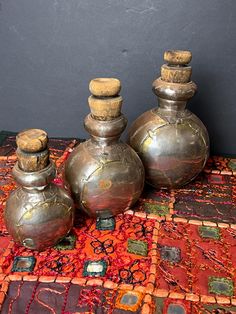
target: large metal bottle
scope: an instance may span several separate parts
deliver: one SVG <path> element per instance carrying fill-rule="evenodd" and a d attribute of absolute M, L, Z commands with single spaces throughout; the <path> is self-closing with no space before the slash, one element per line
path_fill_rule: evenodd
<path fill-rule="evenodd" d="M 55 178 L 56 172 L 55 166 L 49 158 L 49 152 L 47 146 L 47 133 L 42 130 L 36 129 L 29 129 L 18 134 L 16 141 L 18 146 L 17 151 L 18 161 L 15 165 L 12 173 L 19 186 L 16 190 L 12 192 L 7 201 L 4 216 L 7 230 L 14 240 L 31 249 L 42 251 L 49 247 L 53 246 L 69 233 L 73 225 L 74 215 L 74 206 L 73 201 L 67 192 L 50 181 Z"/>
<path fill-rule="evenodd" d="M 93 95 L 88 98 L 91 113 L 85 118 L 84 125 L 86 130 L 90 133 L 91 139 L 79 145 L 70 155 L 65 165 L 65 180 L 69 185 L 76 204 L 91 216 L 105 218 L 124 212 L 137 201 L 143 189 L 144 181 L 144 169 L 141 160 L 132 148 L 118 139 L 126 126 L 127 120 L 121 112 L 122 97 L 118 95 L 121 88 L 120 81 L 116 79 L 106 78 L 97 78 L 90 82 L 90 90 Z"/>
<path fill-rule="evenodd" d="M 158 97 L 158 107 L 144 113 L 134 122 L 129 131 L 129 143 L 139 155 L 145 167 L 146 178 L 146 182 L 157 188 L 175 188 L 186 184 L 195 178 L 202 170 L 207 160 L 209 153 L 209 140 L 208 133 L 205 127 L 198 117 L 188 110 L 186 108 L 187 101 L 195 94 L 197 87 L 195 83 L 191 81 L 191 68 L 188 64 L 191 60 L 191 52 L 187 51 L 166 51 L 164 55 L 164 59 L 167 63 L 162 66 L 161 71 L 161 77 L 157 79 L 153 82 L 153 91 Z"/>

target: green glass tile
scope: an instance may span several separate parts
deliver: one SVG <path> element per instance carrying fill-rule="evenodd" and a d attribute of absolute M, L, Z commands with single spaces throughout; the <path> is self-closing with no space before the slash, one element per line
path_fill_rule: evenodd
<path fill-rule="evenodd" d="M 228 166 L 232 171 L 236 171 L 236 159 L 231 159 L 228 164 Z"/>
<path fill-rule="evenodd" d="M 202 238 L 209 238 L 217 240 L 221 239 L 220 238 L 220 232 L 219 228 L 215 227 L 205 226 L 200 226 L 199 229 L 199 233 Z"/>
<path fill-rule="evenodd" d="M 219 295 L 229 296 L 233 296 L 234 292 L 234 285 L 232 280 L 222 277 L 209 277 L 208 280 L 208 285 L 209 293 L 211 293 Z"/>
<path fill-rule="evenodd" d="M 127 247 L 128 252 L 134 254 L 143 256 L 147 256 L 148 252 L 148 246 L 147 242 L 136 240 L 128 239 L 128 249 Z"/>
<path fill-rule="evenodd" d="M 127 293 L 123 295 L 120 302 L 121 304 L 130 305 L 134 305 L 136 304 L 138 300 L 138 296 L 128 293 Z"/>
<path fill-rule="evenodd" d="M 186 314 L 185 308 L 182 305 L 178 304 L 169 304 L 167 311 L 167 314 Z"/>
<path fill-rule="evenodd" d="M 115 219 L 112 217 L 108 218 L 98 218 L 96 222 L 96 229 L 101 230 L 114 230 L 115 228 Z"/>
<path fill-rule="evenodd" d="M 164 312 L 164 303 L 165 299 L 160 297 L 153 297 L 153 299 L 155 303 L 155 310 L 156 308 L 155 314 L 163 314 Z"/>
<path fill-rule="evenodd" d="M 101 277 L 105 275 L 107 267 L 107 262 L 104 260 L 100 260 L 98 261 L 86 261 L 84 265 L 83 276 L 100 277 L 101 275 Z"/>
<path fill-rule="evenodd" d="M 73 250 L 75 248 L 76 236 L 74 235 L 69 235 L 67 236 L 60 241 L 56 246 L 54 246 L 55 249 L 60 250 Z"/>
<path fill-rule="evenodd" d="M 203 306 L 205 310 L 203 310 L 202 314 L 207 314 L 211 313 L 220 314 L 231 314 L 236 313 L 236 308 L 235 306 L 231 306 L 227 305 L 226 306 L 217 304 L 210 304 L 212 305 L 203 304 Z"/>
<path fill-rule="evenodd" d="M 13 263 L 12 272 L 32 272 L 34 268 L 36 261 L 35 257 L 33 256 L 17 256 L 16 258 L 15 256 Z"/>
<path fill-rule="evenodd" d="M 177 247 L 163 246 L 161 246 L 160 249 L 160 255 L 162 260 L 164 260 L 168 261 L 172 263 L 179 263 L 181 260 L 181 249 Z"/>
<path fill-rule="evenodd" d="M 156 204 L 148 203 L 144 203 L 144 209 L 146 213 L 160 215 L 158 216 L 163 216 L 169 214 L 169 207 L 166 205 Z"/>

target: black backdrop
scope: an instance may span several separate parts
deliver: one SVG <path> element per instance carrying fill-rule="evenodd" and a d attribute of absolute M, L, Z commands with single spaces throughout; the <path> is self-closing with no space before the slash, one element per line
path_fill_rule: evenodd
<path fill-rule="evenodd" d="M 190 49 L 193 54 L 193 80 L 198 84 L 198 93 L 190 103 L 189 108 L 199 116 L 208 128 L 210 135 L 212 153 L 236 154 L 236 107 L 235 103 L 236 89 L 236 0 L 82 0 L 0 0 L 0 128 L 15 131 L 31 127 L 43 128 L 48 131 L 49 136 L 88 137 L 83 128 L 83 119 L 88 112 L 87 97 L 89 96 L 88 85 L 90 78 L 101 76 L 113 76 L 121 79 L 123 87 L 121 93 L 124 98 L 123 112 L 127 115 L 130 123 L 141 113 L 155 106 L 156 99 L 151 90 L 151 83 L 159 74 L 160 67 L 163 62 L 163 52 L 168 49 Z"/>

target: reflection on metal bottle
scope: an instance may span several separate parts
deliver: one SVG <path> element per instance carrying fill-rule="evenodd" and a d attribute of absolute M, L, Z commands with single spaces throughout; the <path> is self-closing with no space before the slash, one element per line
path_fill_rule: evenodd
<path fill-rule="evenodd" d="M 161 71 L 161 77 L 157 79 L 153 82 L 153 91 L 158 97 L 159 106 L 142 114 L 132 125 L 129 131 L 129 143 L 139 155 L 144 164 L 147 183 L 157 188 L 175 188 L 186 184 L 192 180 L 200 173 L 204 166 L 209 155 L 209 139 L 207 131 L 200 119 L 186 108 L 187 101 L 195 94 L 197 87 L 195 83 L 191 81 L 191 68 L 188 64 L 191 60 L 191 53 L 188 51 L 166 51 L 164 55 L 164 59 L 167 63 L 162 66 Z"/>
<path fill-rule="evenodd" d="M 121 114 L 122 97 L 118 95 L 121 88 L 120 81 L 112 78 L 99 78 L 90 81 L 90 90 L 93 95 L 88 99 L 91 112 L 85 119 L 84 124 L 86 130 L 90 133 L 91 139 L 81 144 L 72 152 L 67 161 L 65 167 L 65 180 L 69 185 L 76 203 L 78 207 L 81 207 L 91 216 L 104 218 L 112 216 L 125 211 L 137 201 L 142 191 L 144 183 L 144 169 L 140 159 L 133 149 L 126 144 L 119 141 L 119 138 L 126 126 L 127 121 L 123 114 Z"/>
<path fill-rule="evenodd" d="M 49 247 L 53 246 L 69 233 L 73 225 L 74 217 L 74 208 L 73 201 L 67 192 L 63 189 L 51 182 L 55 177 L 56 171 L 54 164 L 49 159 L 49 152 L 47 146 L 48 139 L 46 132 L 38 129 L 29 129 L 18 134 L 17 139 L 17 152 L 18 160 L 13 169 L 13 176 L 20 186 L 10 195 L 7 201 L 4 216 L 7 229 L 15 241 L 20 243 L 29 249 L 33 249 L 41 251 Z"/>

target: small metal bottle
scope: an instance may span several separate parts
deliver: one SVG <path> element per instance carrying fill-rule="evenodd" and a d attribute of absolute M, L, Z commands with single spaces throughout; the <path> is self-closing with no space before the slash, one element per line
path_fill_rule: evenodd
<path fill-rule="evenodd" d="M 200 173 L 204 166 L 209 155 L 209 140 L 208 133 L 205 127 L 198 117 L 188 110 L 186 108 L 187 101 L 195 94 L 197 87 L 195 83 L 191 81 L 191 66 L 188 65 L 192 57 L 191 52 L 187 51 L 166 51 L 164 55 L 164 60 L 168 63 L 161 66 L 161 77 L 157 79 L 153 82 L 153 91 L 158 97 L 159 106 L 142 114 L 133 124 L 129 131 L 129 143 L 139 155 L 143 162 L 145 168 L 146 178 L 146 182 L 157 188 L 176 188 L 186 184 L 192 180 Z"/>
<path fill-rule="evenodd" d="M 138 199 L 143 189 L 144 183 L 144 169 L 141 160 L 132 148 L 126 144 L 119 141 L 119 137 L 126 127 L 127 121 L 121 112 L 122 98 L 119 94 L 121 87 L 120 80 L 112 78 L 98 78 L 91 81 L 89 86 L 90 91 L 93 95 L 88 98 L 91 113 L 86 116 L 84 123 L 85 129 L 90 133 L 91 139 L 79 145 L 70 155 L 65 165 L 65 180 L 69 185 L 76 204 L 91 216 L 103 218 L 107 218 L 123 212 L 132 206 Z"/>
<path fill-rule="evenodd" d="M 48 140 L 47 133 L 42 130 L 36 129 L 29 129 L 21 132 L 17 135 L 16 142 L 18 147 L 16 153 L 17 153 L 18 161 L 15 165 L 12 173 L 14 178 L 20 186 L 10 195 L 6 203 L 4 215 L 6 227 L 9 233 L 15 241 L 30 249 L 42 251 L 49 247 L 53 246 L 69 233 L 73 225 L 74 215 L 74 208 L 73 201 L 67 192 L 63 189 L 51 182 L 55 177 L 56 171 L 54 164 L 49 158 L 49 151 L 47 147 Z"/>

